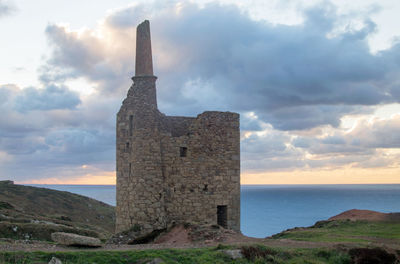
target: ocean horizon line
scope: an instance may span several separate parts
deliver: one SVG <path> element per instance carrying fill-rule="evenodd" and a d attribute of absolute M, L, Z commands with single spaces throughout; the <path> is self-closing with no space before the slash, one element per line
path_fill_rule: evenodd
<path fill-rule="evenodd" d="M 278 184 L 272 183 L 270 184 L 240 184 L 240 186 L 321 186 L 348 185 L 400 185 L 400 183 L 322 183 L 324 184 L 318 183 L 305 183 L 299 184 L 295 183 L 283 184 Z M 74 184 L 52 183 L 20 183 L 16 182 L 13 184 L 24 185 L 60 185 L 81 186 L 116 186 L 116 184 Z"/>

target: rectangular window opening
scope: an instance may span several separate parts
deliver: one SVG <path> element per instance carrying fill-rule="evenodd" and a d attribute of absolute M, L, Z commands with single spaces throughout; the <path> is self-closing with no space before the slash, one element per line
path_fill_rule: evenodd
<path fill-rule="evenodd" d="M 133 134 L 133 115 L 130 115 L 129 118 L 129 135 L 132 136 Z"/>
<path fill-rule="evenodd" d="M 217 208 L 217 224 L 225 228 L 227 228 L 227 206 L 225 205 L 218 205 Z"/>
<path fill-rule="evenodd" d="M 129 152 L 130 150 L 130 144 L 131 143 L 127 142 L 126 141 L 125 152 Z"/>
<path fill-rule="evenodd" d="M 187 155 L 187 147 L 180 147 L 180 157 L 186 157 Z"/>

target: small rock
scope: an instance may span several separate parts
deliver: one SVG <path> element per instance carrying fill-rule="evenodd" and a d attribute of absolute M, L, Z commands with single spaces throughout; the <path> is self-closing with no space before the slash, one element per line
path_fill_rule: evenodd
<path fill-rule="evenodd" d="M 158 258 L 156 258 L 146 263 L 147 264 L 161 264 L 165 263 L 162 259 Z"/>
<path fill-rule="evenodd" d="M 101 241 L 97 238 L 85 236 L 77 235 L 78 234 L 60 232 L 56 232 L 51 234 L 51 239 L 59 244 L 70 246 L 81 246 L 96 247 L 100 247 L 101 245 Z"/>
<path fill-rule="evenodd" d="M 52 257 L 52 258 L 48 264 L 62 264 L 61 260 L 55 257 Z"/>
<path fill-rule="evenodd" d="M 243 256 L 241 252 L 241 250 L 237 249 L 233 250 L 222 250 L 222 252 L 229 256 L 232 260 L 233 259 L 243 258 Z"/>

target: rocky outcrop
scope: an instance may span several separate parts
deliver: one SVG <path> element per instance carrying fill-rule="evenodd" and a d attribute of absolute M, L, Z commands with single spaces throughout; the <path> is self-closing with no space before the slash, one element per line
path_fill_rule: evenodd
<path fill-rule="evenodd" d="M 51 234 L 51 237 L 53 241 L 57 243 L 62 245 L 73 246 L 78 246 L 95 247 L 99 247 L 102 245 L 101 241 L 97 238 L 85 236 L 77 235 L 78 234 L 60 232 L 56 232 Z"/>

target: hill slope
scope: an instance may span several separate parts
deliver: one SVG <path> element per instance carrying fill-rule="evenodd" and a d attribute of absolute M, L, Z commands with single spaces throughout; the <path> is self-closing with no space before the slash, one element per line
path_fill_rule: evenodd
<path fill-rule="evenodd" d="M 358 220 L 377 221 L 395 221 L 400 222 L 400 213 L 384 213 L 368 210 L 364 210 L 352 209 L 339 214 L 328 219 L 331 220 Z"/>
<path fill-rule="evenodd" d="M 393 213 L 387 214 L 373 211 L 353 209 L 332 217 L 325 221 L 320 221 L 316 223 L 313 226 L 305 228 L 296 228 L 287 230 L 272 236 L 275 239 L 287 239 L 300 241 L 321 242 L 351 242 L 363 244 L 374 243 L 381 243 L 387 246 L 392 245 L 397 248 L 399 248 L 400 242 L 400 222 L 399 213 Z"/>
<path fill-rule="evenodd" d="M 50 233 L 57 231 L 72 232 L 85 235 L 90 235 L 104 238 L 113 233 L 115 220 L 114 211 L 114 207 L 93 199 L 72 193 L 28 186 L 16 185 L 9 181 L 2 181 L 0 184 L 0 237 L 5 238 L 33 239 L 46 240 L 50 240 Z"/>

